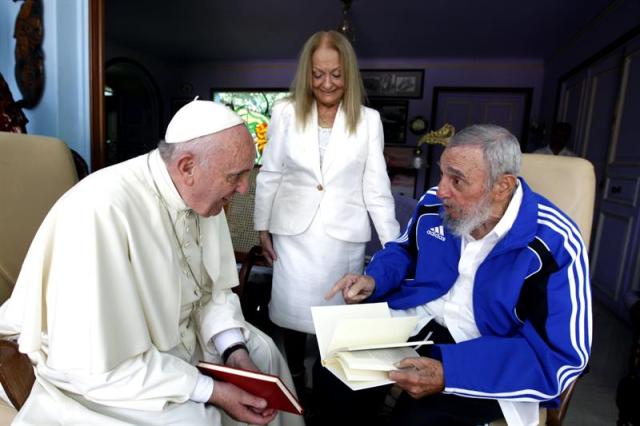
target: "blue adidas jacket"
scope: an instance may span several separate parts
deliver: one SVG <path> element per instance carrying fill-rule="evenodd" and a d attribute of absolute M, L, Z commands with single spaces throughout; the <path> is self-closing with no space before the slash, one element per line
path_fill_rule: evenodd
<path fill-rule="evenodd" d="M 445 392 L 470 397 L 546 402 L 544 406 L 556 406 L 563 391 L 586 367 L 591 347 L 591 300 L 587 252 L 576 225 L 551 202 L 530 189 L 521 177 L 524 198 L 512 228 L 494 248 L 477 270 L 473 292 L 474 317 L 482 337 L 450 345 L 438 345 L 434 348 L 444 364 Z M 420 200 L 403 234 L 376 253 L 365 272 L 376 280 L 376 288 L 369 301 L 387 301 L 392 309 L 405 309 L 421 305 L 445 295 L 457 279 L 461 240 L 444 227 L 441 216 L 442 202 L 436 195 L 436 188 L 431 188 Z"/>

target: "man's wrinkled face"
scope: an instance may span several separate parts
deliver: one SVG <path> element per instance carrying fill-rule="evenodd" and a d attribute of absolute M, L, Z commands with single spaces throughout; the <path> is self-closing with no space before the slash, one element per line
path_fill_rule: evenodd
<path fill-rule="evenodd" d="M 492 193 L 487 187 L 488 173 L 481 148 L 476 146 L 462 146 L 458 147 L 445 149 L 440 160 L 441 177 L 438 187 L 437 195 L 443 201 L 444 211 L 444 224 L 455 234 L 460 236 L 469 234 L 489 219 L 492 209 Z"/>
<path fill-rule="evenodd" d="M 248 191 L 249 183 L 249 173 L 253 166 L 255 158 L 255 150 L 251 136 L 244 125 L 239 125 L 223 131 L 218 137 L 222 138 L 219 149 L 209 155 L 208 161 L 196 165 L 194 172 L 194 183 L 190 190 L 188 205 L 197 213 L 203 217 L 214 216 L 220 213 L 225 204 L 229 203 L 236 192 L 243 194 Z"/>

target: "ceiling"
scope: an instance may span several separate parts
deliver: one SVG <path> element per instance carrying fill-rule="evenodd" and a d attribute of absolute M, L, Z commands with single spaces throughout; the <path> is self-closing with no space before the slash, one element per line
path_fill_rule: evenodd
<path fill-rule="evenodd" d="M 360 58 L 407 58 L 450 57 L 505 58 L 509 57 L 548 58 L 620 0 L 354 0 L 349 15 L 356 38 L 354 45 Z M 337 0 L 109 0 L 105 2 L 105 24 L 107 41 L 168 61 L 230 61 L 295 59 L 303 43 L 309 35 L 318 30 L 337 28 L 342 19 L 342 2 Z"/>

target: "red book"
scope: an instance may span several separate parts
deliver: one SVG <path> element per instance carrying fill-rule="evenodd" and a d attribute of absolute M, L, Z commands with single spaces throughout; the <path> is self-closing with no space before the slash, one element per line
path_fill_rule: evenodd
<path fill-rule="evenodd" d="M 251 371 L 200 361 L 196 366 L 202 373 L 215 379 L 233 384 L 247 392 L 265 399 L 268 403 L 268 407 L 301 415 L 304 411 L 304 409 L 291 391 L 286 386 L 279 377 L 263 373 Z"/>

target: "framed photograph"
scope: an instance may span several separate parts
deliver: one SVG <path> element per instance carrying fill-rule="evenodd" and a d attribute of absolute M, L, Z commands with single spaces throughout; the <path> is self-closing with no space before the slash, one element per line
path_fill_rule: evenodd
<path fill-rule="evenodd" d="M 406 140 L 406 136 L 408 109 L 408 101 L 404 100 L 370 99 L 369 104 L 370 107 L 377 110 L 380 114 L 383 127 L 384 137 L 385 144 L 404 144 Z"/>
<path fill-rule="evenodd" d="M 406 98 L 420 99 L 423 95 L 423 91 L 424 69 L 381 70 L 367 69 L 361 71 L 364 87 L 369 97 Z"/>
<path fill-rule="evenodd" d="M 387 170 L 391 183 L 391 188 L 392 192 L 397 193 L 411 197 L 416 198 L 418 171 L 415 167 L 415 147 L 389 146 L 385 146 L 384 151 L 384 155 L 387 166 Z"/>

